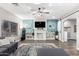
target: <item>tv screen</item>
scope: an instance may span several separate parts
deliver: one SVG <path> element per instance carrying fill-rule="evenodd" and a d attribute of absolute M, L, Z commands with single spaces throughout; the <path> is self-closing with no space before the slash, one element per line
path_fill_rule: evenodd
<path fill-rule="evenodd" d="M 38 28 L 44 28 L 45 26 L 45 22 L 35 22 L 35 27 Z"/>

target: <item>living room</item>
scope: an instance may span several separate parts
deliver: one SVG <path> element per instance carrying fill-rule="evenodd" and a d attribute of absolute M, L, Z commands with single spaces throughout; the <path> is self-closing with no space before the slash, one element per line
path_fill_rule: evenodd
<path fill-rule="evenodd" d="M 58 4 L 59 3 L 52 4 L 54 3 L 49 4 L 51 3 L 42 3 L 38 4 L 32 3 L 0 3 L 0 55 L 5 56 L 70 56 L 79 55 L 78 49 L 79 49 L 78 34 L 79 32 L 78 33 L 79 26 L 78 21 L 79 23 L 78 16 L 79 11 L 78 13 L 79 4 L 73 3 L 75 4 L 70 3 L 72 4 L 67 3 L 69 4 L 62 3 Z M 76 44 L 75 42 L 71 39 L 75 39 L 76 40 Z M 68 21 L 70 22 L 65 23 L 65 21 L 69 20 Z M 71 37 L 69 38 L 68 38 L 69 36 L 69 32 Z M 71 40 L 68 42 L 68 41 L 70 38 Z M 63 14 L 62 12 L 63 10 Z"/>

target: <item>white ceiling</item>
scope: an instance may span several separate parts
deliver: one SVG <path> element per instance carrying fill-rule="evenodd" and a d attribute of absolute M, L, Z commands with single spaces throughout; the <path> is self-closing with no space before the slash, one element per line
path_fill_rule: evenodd
<path fill-rule="evenodd" d="M 30 3 L 20 3 L 18 4 L 20 5 L 16 6 L 10 3 L 0 3 L 0 7 L 1 7 L 14 14 L 19 17 L 23 19 L 30 18 L 34 18 L 34 16 L 32 14 L 31 8 L 32 10 L 36 10 L 40 7 L 45 7 L 48 11 L 49 9 L 50 14 L 48 14 L 48 18 L 60 18 L 64 16 L 66 16 L 71 13 L 79 9 L 79 4 L 75 3 L 74 4 L 70 3 L 72 4 L 66 3 L 60 3 L 62 4 L 58 3 L 51 3 L 53 4 L 45 3 L 38 4 Z"/>

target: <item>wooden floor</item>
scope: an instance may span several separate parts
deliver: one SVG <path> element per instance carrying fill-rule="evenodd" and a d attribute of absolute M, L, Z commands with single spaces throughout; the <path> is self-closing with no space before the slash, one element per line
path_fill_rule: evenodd
<path fill-rule="evenodd" d="M 76 41 L 71 40 L 67 42 L 64 42 L 64 43 L 60 41 L 56 40 L 44 40 L 46 41 L 42 40 L 25 40 L 20 42 L 19 41 L 19 45 L 24 43 L 28 44 L 29 43 L 49 43 L 54 44 L 59 48 L 64 48 L 67 53 L 72 56 L 79 56 L 79 51 L 76 50 Z"/>

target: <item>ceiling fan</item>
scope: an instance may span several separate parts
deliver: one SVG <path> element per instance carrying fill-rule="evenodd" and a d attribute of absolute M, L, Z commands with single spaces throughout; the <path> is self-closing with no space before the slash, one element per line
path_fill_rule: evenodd
<path fill-rule="evenodd" d="M 32 10 L 33 14 L 33 15 L 38 14 L 50 14 L 50 13 L 46 8 L 42 7 L 43 8 L 39 8 L 36 10 Z"/>
<path fill-rule="evenodd" d="M 17 3 L 10 3 L 15 6 L 19 6 L 19 4 Z"/>

